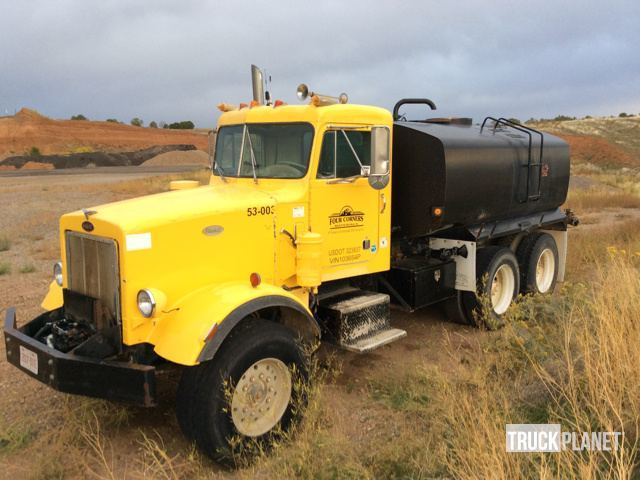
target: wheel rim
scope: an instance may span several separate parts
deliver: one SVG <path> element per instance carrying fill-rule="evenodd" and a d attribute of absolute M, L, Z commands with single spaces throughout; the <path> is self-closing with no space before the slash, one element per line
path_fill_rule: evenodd
<path fill-rule="evenodd" d="M 515 280 L 513 271 L 508 265 L 504 264 L 497 269 L 494 275 L 491 286 L 491 302 L 494 312 L 499 315 L 504 314 L 512 302 L 515 286 Z"/>
<path fill-rule="evenodd" d="M 281 419 L 290 401 L 292 386 L 291 374 L 286 364 L 275 358 L 265 358 L 254 363 L 240 378 L 233 393 L 231 404 L 231 414 L 234 425 L 241 434 L 252 437 L 263 435 L 273 428 Z"/>
<path fill-rule="evenodd" d="M 549 291 L 552 285 L 555 272 L 555 258 L 552 251 L 549 249 L 545 249 L 539 256 L 536 266 L 536 287 L 540 293 L 545 293 Z"/>

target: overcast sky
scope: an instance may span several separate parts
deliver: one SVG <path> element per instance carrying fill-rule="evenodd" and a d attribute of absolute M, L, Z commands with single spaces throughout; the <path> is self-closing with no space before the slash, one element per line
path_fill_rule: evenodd
<path fill-rule="evenodd" d="M 391 107 L 401 97 L 429 97 L 438 105 L 438 114 L 472 116 L 476 121 L 487 114 L 521 118 L 567 115 L 608 115 L 623 112 L 640 113 L 640 1 L 547 0 L 526 2 L 508 1 L 348 1 L 314 2 L 273 0 L 266 2 L 183 0 L 134 1 L 130 0 L 0 0 L 0 115 L 11 114 L 25 105 L 57 119 L 81 113 L 92 119 L 116 118 L 127 121 L 136 116 L 148 121 L 194 120 L 199 127 L 215 126 L 219 101 L 235 103 L 251 100 L 250 63 L 264 67 L 272 77 L 273 96 L 295 104 L 295 87 L 302 81 L 321 94 L 348 93 L 351 102 Z"/>

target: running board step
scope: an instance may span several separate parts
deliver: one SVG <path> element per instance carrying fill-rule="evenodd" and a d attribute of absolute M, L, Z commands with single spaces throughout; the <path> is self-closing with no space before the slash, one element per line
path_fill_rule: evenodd
<path fill-rule="evenodd" d="M 318 313 L 325 330 L 338 346 L 354 352 L 366 352 L 406 336 L 406 331 L 390 327 L 390 302 L 389 295 L 356 289 L 320 299 Z"/>
<path fill-rule="evenodd" d="M 344 343 L 339 345 L 346 350 L 361 353 L 365 353 L 374 349 L 405 337 L 407 336 L 407 332 L 404 330 L 396 328 L 389 328 L 380 331 L 370 336 L 363 337 L 351 343 Z"/>

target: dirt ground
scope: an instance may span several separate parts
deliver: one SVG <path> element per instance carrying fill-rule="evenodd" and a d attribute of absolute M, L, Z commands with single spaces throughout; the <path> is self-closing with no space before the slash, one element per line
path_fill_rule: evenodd
<path fill-rule="evenodd" d="M 133 196 L 136 192 L 114 188 L 124 182 L 144 179 L 161 173 L 138 170 L 134 173 L 106 173 L 78 175 L 47 175 L 16 177 L 0 176 L 0 237 L 6 236 L 10 241 L 10 249 L 0 253 L 0 263 L 9 263 L 11 272 L 0 276 L 0 316 L 4 320 L 4 310 L 11 305 L 17 308 L 18 322 L 25 322 L 41 312 L 39 305 L 51 280 L 52 265 L 59 257 L 57 221 L 60 214 L 69 211 Z M 392 315 L 393 324 L 408 331 L 407 338 L 364 355 L 340 351 L 330 346 L 323 346 L 320 353 L 321 359 L 332 354 L 342 367 L 336 379 L 326 386 L 336 421 L 351 440 L 357 442 L 377 429 L 377 425 L 388 420 L 377 414 L 376 405 L 367 399 L 366 386 L 373 381 L 391 376 L 401 376 L 408 366 L 425 363 L 438 366 L 442 371 L 451 371 L 472 365 L 482 339 L 491 333 L 481 332 L 473 328 L 448 323 L 439 308 L 433 307 L 410 314 L 395 310 Z M 104 433 L 112 449 L 116 478 L 126 478 L 129 472 L 135 471 L 139 461 L 141 435 L 162 439 L 164 449 L 170 457 L 188 457 L 191 447 L 180 433 L 174 413 L 174 397 L 178 372 L 170 372 L 159 378 L 161 397 L 160 405 L 153 409 L 129 408 L 127 425 Z M 59 412 L 69 408 L 70 396 L 58 393 L 27 376 L 6 362 L 4 342 L 0 342 L 0 425 L 10 425 L 27 418 L 35 419 L 34 436 L 45 438 L 61 429 Z M 33 475 L 43 453 L 28 448 L 0 455 L 0 478 L 25 478 Z M 211 463 L 207 467 L 221 476 L 231 478 L 234 474 Z"/>
<path fill-rule="evenodd" d="M 76 153 L 84 151 L 103 151 L 108 152 L 137 150 L 159 145 L 194 144 L 198 149 L 206 151 L 208 143 L 206 131 L 198 130 L 183 130 L 155 129 L 101 121 L 55 120 L 46 117 L 33 110 L 23 108 L 14 116 L 0 118 L 0 160 L 8 156 L 28 154 L 34 146 L 43 154 L 59 154 Z"/>

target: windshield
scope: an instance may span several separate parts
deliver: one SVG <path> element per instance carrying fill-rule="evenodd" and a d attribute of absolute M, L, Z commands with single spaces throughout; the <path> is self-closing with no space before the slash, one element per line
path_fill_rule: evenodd
<path fill-rule="evenodd" d="M 216 142 L 214 169 L 214 174 L 232 177 L 265 178 L 301 178 L 307 173 L 313 136 L 313 127 L 309 124 L 296 123 L 298 124 L 247 124 L 221 127 L 218 131 Z"/>

